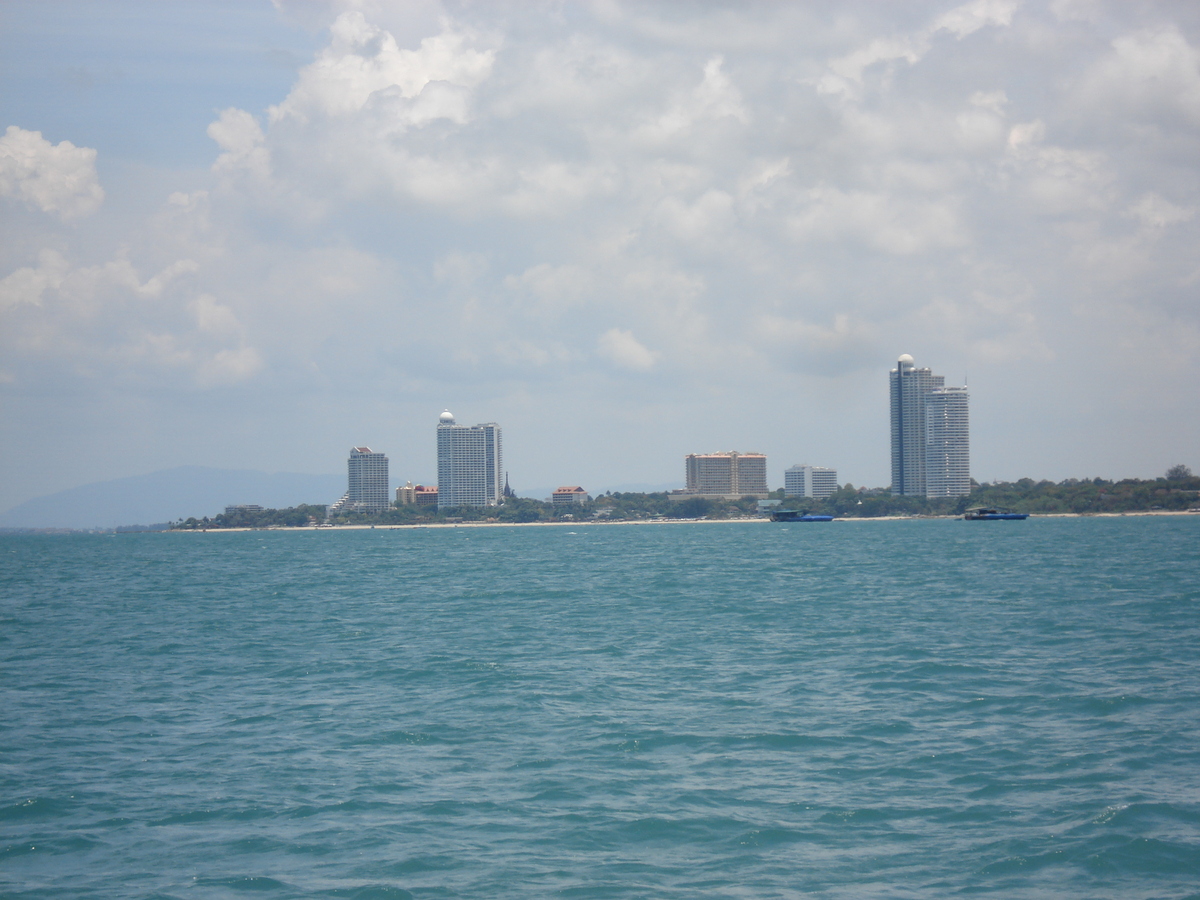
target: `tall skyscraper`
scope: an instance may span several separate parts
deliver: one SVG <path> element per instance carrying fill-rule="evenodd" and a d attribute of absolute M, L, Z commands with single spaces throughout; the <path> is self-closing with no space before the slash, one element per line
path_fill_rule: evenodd
<path fill-rule="evenodd" d="M 388 461 L 385 454 L 373 451 L 368 447 L 352 448 L 348 462 L 348 488 L 346 498 L 347 508 L 365 512 L 375 513 L 387 511 L 390 507 Z"/>
<path fill-rule="evenodd" d="M 502 501 L 504 486 L 501 453 L 501 427 L 495 423 L 466 426 L 457 425 L 453 415 L 447 410 L 441 414 L 437 428 L 438 480 L 438 510 L 466 506 L 480 507 L 497 505 Z"/>
<path fill-rule="evenodd" d="M 933 497 L 962 496 L 970 493 L 968 395 L 965 387 L 944 387 L 944 376 L 934 375 L 930 368 L 916 368 L 912 356 L 905 354 L 899 357 L 897 367 L 890 372 L 891 443 L 892 493 L 896 495 Z"/>
<path fill-rule="evenodd" d="M 966 387 L 945 387 L 931 392 L 926 401 L 926 496 L 930 498 L 970 495 L 968 394 Z"/>
<path fill-rule="evenodd" d="M 755 453 L 724 452 L 712 454 L 690 454 L 685 457 L 686 475 L 686 491 L 690 493 L 735 497 L 748 496 L 767 496 L 766 455 Z"/>

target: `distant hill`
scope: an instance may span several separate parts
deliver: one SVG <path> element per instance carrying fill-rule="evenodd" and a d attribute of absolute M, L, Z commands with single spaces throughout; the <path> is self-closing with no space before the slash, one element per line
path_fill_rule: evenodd
<path fill-rule="evenodd" d="M 110 528 L 122 525 L 149 524 L 173 521 L 179 518 L 212 516 L 223 511 L 227 504 L 257 504 L 264 507 L 283 508 L 302 503 L 327 504 L 334 502 L 346 491 L 346 476 L 285 473 L 270 474 L 251 470 L 227 470 L 197 466 L 184 466 L 142 475 L 95 483 L 24 502 L 0 514 L 0 527 L 45 528 Z"/>

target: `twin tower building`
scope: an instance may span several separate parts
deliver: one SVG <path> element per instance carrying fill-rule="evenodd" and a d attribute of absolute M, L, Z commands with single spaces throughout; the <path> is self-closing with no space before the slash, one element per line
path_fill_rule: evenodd
<path fill-rule="evenodd" d="M 934 375 L 930 368 L 917 368 L 911 355 L 903 354 L 890 374 L 891 448 L 891 494 L 932 498 L 964 496 L 970 494 L 968 393 L 966 387 L 945 387 L 943 376 Z"/>

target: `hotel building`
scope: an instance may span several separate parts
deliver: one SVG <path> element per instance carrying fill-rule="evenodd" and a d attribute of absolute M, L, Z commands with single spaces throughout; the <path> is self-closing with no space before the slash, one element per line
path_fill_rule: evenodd
<path fill-rule="evenodd" d="M 437 507 L 441 510 L 465 506 L 481 507 L 498 505 L 502 500 L 504 488 L 501 457 L 501 428 L 495 422 L 471 426 L 456 425 L 453 415 L 447 410 L 441 414 L 437 428 L 438 488 Z"/>
<path fill-rule="evenodd" d="M 388 461 L 385 454 L 373 451 L 368 447 L 352 448 L 348 462 L 348 488 L 346 496 L 346 507 L 353 510 L 372 513 L 386 512 L 390 507 Z"/>
<path fill-rule="evenodd" d="M 744 496 L 767 497 L 766 455 L 755 453 L 740 453 L 732 451 L 712 454 L 690 454 L 685 457 L 686 479 L 686 494 L 720 497 L 736 499 Z"/>
<path fill-rule="evenodd" d="M 836 469 L 805 464 L 795 465 L 785 470 L 785 496 L 823 499 L 832 495 L 838 488 Z"/>
<path fill-rule="evenodd" d="M 551 496 L 552 507 L 556 509 L 581 505 L 590 499 L 585 489 L 578 485 L 559 486 Z"/>
<path fill-rule="evenodd" d="M 891 450 L 891 490 L 894 495 L 936 497 L 963 496 L 970 493 L 968 396 L 966 387 L 945 388 L 943 376 L 934 375 L 930 368 L 917 368 L 911 355 L 903 354 L 890 374 Z"/>

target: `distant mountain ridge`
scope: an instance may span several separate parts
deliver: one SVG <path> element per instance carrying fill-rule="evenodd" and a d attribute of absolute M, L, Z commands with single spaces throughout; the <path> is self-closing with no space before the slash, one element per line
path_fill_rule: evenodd
<path fill-rule="evenodd" d="M 264 507 L 285 508 L 301 503 L 330 504 L 339 498 L 346 490 L 346 474 L 324 475 L 289 473 L 267 473 L 250 470 L 229 470 L 198 466 L 182 466 L 151 473 L 89 484 L 24 502 L 0 514 L 0 527 L 35 528 L 111 528 L 124 525 L 148 525 L 194 516 L 212 516 L 223 511 L 227 504 L 257 504 Z"/>

